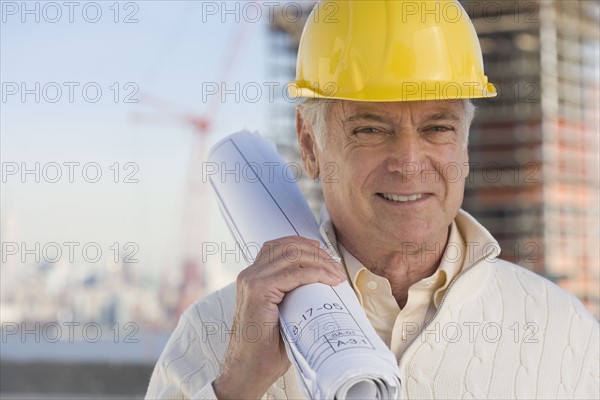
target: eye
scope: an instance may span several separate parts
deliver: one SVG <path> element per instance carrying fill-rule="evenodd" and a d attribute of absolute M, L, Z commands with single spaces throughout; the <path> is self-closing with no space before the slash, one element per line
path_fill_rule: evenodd
<path fill-rule="evenodd" d="M 351 136 L 354 141 L 358 144 L 369 145 L 375 145 L 383 143 L 391 136 L 393 135 L 393 132 L 388 129 L 384 127 L 371 126 L 361 126 L 351 129 Z"/>
<path fill-rule="evenodd" d="M 352 136 L 356 137 L 371 138 L 375 137 L 380 138 L 388 137 L 389 136 L 393 136 L 393 131 L 389 127 L 381 126 L 368 125 L 366 126 L 359 126 L 351 130 Z"/>
<path fill-rule="evenodd" d="M 436 126 L 432 126 L 425 129 L 425 131 L 433 132 L 437 133 L 441 133 L 450 131 L 454 131 L 454 128 L 449 126 L 445 126 L 437 125 Z"/>
<path fill-rule="evenodd" d="M 430 125 L 432 126 L 427 126 L 421 129 L 421 133 L 428 136 L 431 135 L 438 137 L 440 136 L 447 137 L 456 133 L 457 129 L 453 126 L 449 125 Z"/>
<path fill-rule="evenodd" d="M 373 134 L 382 133 L 384 132 L 380 129 L 375 127 L 363 127 L 355 129 L 354 128 L 353 133 L 354 135 L 363 134 Z"/>
<path fill-rule="evenodd" d="M 432 143 L 441 144 L 455 143 L 460 136 L 459 131 L 455 126 L 449 125 L 431 125 L 429 126 L 425 126 L 421 131 L 422 137 Z"/>

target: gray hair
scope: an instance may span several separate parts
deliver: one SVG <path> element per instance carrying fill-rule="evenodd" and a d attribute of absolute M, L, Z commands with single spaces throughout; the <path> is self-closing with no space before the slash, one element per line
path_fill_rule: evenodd
<path fill-rule="evenodd" d="M 318 147 L 322 149 L 324 144 L 326 127 L 326 119 L 329 107 L 336 100 L 316 98 L 307 98 L 297 106 L 297 107 L 302 117 L 311 128 L 315 134 Z M 466 147 L 468 143 L 469 129 L 475 114 L 476 108 L 470 99 L 462 99 L 463 107 L 465 114 L 465 118 L 466 124 L 465 128 L 466 136 L 464 142 L 464 146 Z"/>
<path fill-rule="evenodd" d="M 324 142 L 326 126 L 326 116 L 329 110 L 329 106 L 334 102 L 330 99 L 312 98 L 305 98 L 297 107 L 302 117 L 305 121 L 312 129 L 315 134 L 318 148 L 322 150 Z"/>

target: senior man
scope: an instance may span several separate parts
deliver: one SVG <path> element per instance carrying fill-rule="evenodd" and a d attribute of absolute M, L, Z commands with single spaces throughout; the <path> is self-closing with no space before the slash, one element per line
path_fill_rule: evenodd
<path fill-rule="evenodd" d="M 234 283 L 194 304 L 185 312 L 157 364 L 148 389 L 147 398 L 304 398 L 277 329 L 279 305 L 286 293 L 303 284 L 318 282 L 334 285 L 348 278 L 374 329 L 396 356 L 402 373 L 402 398 L 599 398 L 598 325 L 577 299 L 544 279 L 516 265 L 497 259 L 500 249 L 495 239 L 472 217 L 460 209 L 468 167 L 467 140 L 474 109 L 469 99 L 494 96 L 495 90 L 485 77 L 477 36 L 463 8 L 455 1 L 321 1 L 308 21 L 300 45 L 296 82 L 289 88 L 292 96 L 309 98 L 297 108 L 298 141 L 305 168 L 313 179 L 321 177 L 325 203 L 319 228 L 330 249 L 343 260 L 343 265 L 335 263 L 324 249 L 315 257 L 315 242 L 299 237 L 282 238 L 263 246 L 254 264 L 245 269 Z M 249 340 L 242 335 L 245 324 L 275 328 Z M 290 259 L 283 250 L 292 242 L 304 251 Z M 208 333 L 205 326 L 221 326 L 220 334 Z"/>

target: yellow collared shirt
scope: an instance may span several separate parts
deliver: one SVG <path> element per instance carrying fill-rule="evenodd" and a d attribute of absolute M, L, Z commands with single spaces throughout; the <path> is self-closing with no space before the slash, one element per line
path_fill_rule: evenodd
<path fill-rule="evenodd" d="M 398 359 L 410 344 L 423 329 L 425 323 L 434 315 L 449 284 L 452 280 L 462 269 L 465 259 L 465 244 L 453 220 L 450 229 L 450 236 L 439 266 L 434 274 L 412 285 L 409 289 L 407 302 L 404 308 L 400 309 L 393 295 L 389 281 L 385 278 L 374 274 L 365 267 L 349 252 L 342 245 L 338 243 L 339 250 L 346 266 L 355 291 L 364 310 L 373 327 L 381 338 L 395 355 Z"/>

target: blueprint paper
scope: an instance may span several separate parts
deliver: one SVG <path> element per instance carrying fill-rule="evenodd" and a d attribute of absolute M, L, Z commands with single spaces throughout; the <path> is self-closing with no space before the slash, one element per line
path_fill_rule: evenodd
<path fill-rule="evenodd" d="M 302 286 L 287 294 L 280 306 L 280 328 L 290 360 L 293 364 L 309 397 L 316 399 L 398 399 L 400 395 L 400 374 L 395 357 L 373 330 L 348 281 L 334 287 L 318 283 Z M 267 241 L 287 236 L 297 235 L 320 241 L 323 248 L 328 249 L 319 232 L 318 224 L 296 182 L 301 171 L 299 164 L 286 164 L 277 152 L 275 144 L 263 138 L 257 133 L 243 131 L 229 136 L 218 143 L 211 149 L 204 172 L 217 196 L 222 213 L 248 264 L 253 262 L 261 246 Z"/>

